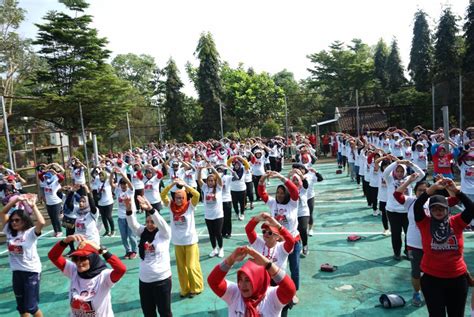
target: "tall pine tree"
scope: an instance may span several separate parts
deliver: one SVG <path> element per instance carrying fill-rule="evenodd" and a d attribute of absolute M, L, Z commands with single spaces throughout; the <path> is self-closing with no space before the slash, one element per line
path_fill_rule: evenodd
<path fill-rule="evenodd" d="M 465 41 L 465 53 L 463 63 L 463 73 L 467 73 L 474 72 L 474 1 L 471 1 L 467 11 L 466 17 L 466 21 L 463 28 L 464 32 L 463 36 Z"/>
<path fill-rule="evenodd" d="M 433 70 L 435 81 L 439 82 L 452 80 L 458 76 L 459 70 L 459 56 L 456 37 L 458 30 L 456 23 L 456 18 L 451 12 L 450 7 L 444 10 L 439 22 L 435 38 L 434 61 Z"/>
<path fill-rule="evenodd" d="M 416 90 L 422 92 L 428 92 L 431 87 L 431 78 L 430 72 L 432 64 L 432 47 L 430 31 L 425 12 L 420 10 L 415 13 L 415 20 L 413 32 L 412 44 L 410 54 L 410 61 L 408 68 L 411 77 L 415 85 Z"/>
<path fill-rule="evenodd" d="M 399 91 L 402 86 L 406 83 L 406 79 L 404 76 L 404 70 L 401 61 L 400 57 L 397 42 L 395 38 L 392 42 L 391 47 L 390 53 L 387 59 L 386 69 L 388 78 L 388 88 L 391 93 L 395 93 Z"/>
<path fill-rule="evenodd" d="M 179 76 L 179 72 L 174 60 L 170 58 L 164 70 L 166 76 L 165 87 L 165 99 L 164 106 L 166 117 L 168 136 L 169 139 L 174 139 L 181 141 L 186 132 L 187 125 L 186 124 L 186 115 L 184 105 L 185 95 L 179 90 L 184 86 Z"/>
<path fill-rule="evenodd" d="M 197 46 L 195 53 L 200 61 L 197 73 L 196 87 L 199 95 L 199 101 L 203 108 L 203 115 L 201 123 L 201 128 L 197 135 L 204 139 L 213 138 L 219 138 L 220 130 L 220 112 L 219 105 L 222 94 L 222 85 L 219 73 L 220 65 L 219 55 L 211 33 L 202 33 Z"/>
<path fill-rule="evenodd" d="M 375 76 L 378 88 L 374 92 L 374 96 L 376 104 L 384 104 L 388 93 L 388 76 L 386 68 L 389 51 L 387 46 L 382 37 L 378 42 L 375 49 L 374 58 L 374 76 Z"/>

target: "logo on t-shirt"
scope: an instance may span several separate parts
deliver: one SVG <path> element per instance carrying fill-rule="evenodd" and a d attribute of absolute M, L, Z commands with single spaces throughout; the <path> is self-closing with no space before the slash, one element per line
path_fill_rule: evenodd
<path fill-rule="evenodd" d="M 82 295 L 81 297 L 73 298 L 71 301 L 71 311 L 73 315 L 73 316 L 80 317 L 95 317 L 96 313 L 92 306 L 92 301 L 87 301 L 82 299 Z M 81 292 L 81 294 L 83 293 L 85 292 Z"/>
<path fill-rule="evenodd" d="M 22 255 L 23 253 L 23 247 L 21 245 L 17 245 L 9 243 L 8 246 L 8 250 L 11 256 L 12 255 Z M 19 240 L 20 239 L 16 239 L 15 241 Z"/>
<path fill-rule="evenodd" d="M 431 245 L 431 249 L 434 251 L 455 251 L 459 249 L 459 246 L 458 241 L 455 235 L 451 235 L 447 240 L 446 242 L 439 244 L 441 243 L 435 243 L 437 242 L 433 239 L 432 238 Z"/>
<path fill-rule="evenodd" d="M 145 257 L 150 256 L 155 256 L 155 248 L 153 244 L 148 242 L 145 242 L 144 245 Z"/>
<path fill-rule="evenodd" d="M 281 224 L 288 224 L 288 221 L 286 215 L 285 216 L 286 209 L 280 208 L 274 212 L 274 216 L 277 221 Z"/>
<path fill-rule="evenodd" d="M 184 226 L 186 223 L 186 218 L 183 216 L 174 216 L 173 218 L 175 225 L 180 226 Z"/>
<path fill-rule="evenodd" d="M 470 167 L 466 169 L 465 173 L 465 177 L 471 179 L 473 179 L 474 177 L 474 167 Z"/>

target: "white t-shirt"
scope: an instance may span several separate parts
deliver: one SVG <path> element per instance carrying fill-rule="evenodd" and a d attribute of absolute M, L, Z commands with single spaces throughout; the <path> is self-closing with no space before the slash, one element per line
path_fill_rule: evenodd
<path fill-rule="evenodd" d="M 71 171 L 73 178 L 73 183 L 82 185 L 86 184 L 85 174 L 85 170 L 84 167 L 74 168 L 72 166 Z"/>
<path fill-rule="evenodd" d="M 243 175 L 245 183 L 253 182 L 252 181 L 252 171 L 251 169 L 244 171 L 244 177 Z"/>
<path fill-rule="evenodd" d="M 192 245 L 198 242 L 198 236 L 195 227 L 195 223 L 194 214 L 195 208 L 190 201 L 187 211 L 182 215 L 178 217 L 174 216 L 170 210 L 170 224 L 172 236 L 172 243 L 175 245 Z"/>
<path fill-rule="evenodd" d="M 246 310 L 244 301 L 240 291 L 236 283 L 226 280 L 227 284 L 227 290 L 221 298 L 227 303 L 228 307 L 228 317 L 244 317 Z M 266 295 L 262 301 L 258 304 L 257 309 L 261 317 L 276 317 L 280 316 L 282 310 L 285 305 L 280 302 L 277 296 L 277 287 L 273 287 L 269 286 L 266 292 Z"/>
<path fill-rule="evenodd" d="M 126 207 L 124 203 L 124 200 L 128 198 L 130 199 L 132 211 L 136 211 L 136 207 L 134 197 L 135 190 L 127 188 L 127 189 L 128 190 L 124 191 L 118 186 L 115 190 L 115 195 L 118 203 L 117 206 L 117 212 L 118 218 L 125 219 L 126 217 Z"/>
<path fill-rule="evenodd" d="M 234 178 L 230 175 L 221 175 L 222 183 L 223 184 L 222 191 L 222 201 L 225 202 L 230 202 L 232 201 L 231 192 L 231 186 L 232 178 Z"/>
<path fill-rule="evenodd" d="M 298 217 L 309 216 L 310 216 L 310 212 L 309 207 L 307 201 L 307 189 L 306 189 L 302 186 L 299 190 L 298 209 L 298 213 L 297 211 Z"/>
<path fill-rule="evenodd" d="M 407 179 L 406 177 L 400 180 L 394 178 L 392 173 L 398 166 L 397 162 L 393 162 L 384 170 L 383 176 L 387 184 L 387 203 L 386 210 L 393 212 L 406 213 L 407 211 L 403 205 L 399 204 L 396 200 L 393 195 L 397 188 L 403 184 Z M 424 173 L 417 165 L 413 165 L 414 171 L 419 174 L 419 176 L 414 183 L 418 182 L 424 177 Z M 405 196 L 412 196 L 412 187 L 409 185 L 406 191 Z"/>
<path fill-rule="evenodd" d="M 317 176 L 312 172 L 308 172 L 308 173 L 304 175 L 304 176 L 308 183 L 307 194 L 307 201 L 315 196 L 314 186 L 317 182 Z"/>
<path fill-rule="evenodd" d="M 112 192 L 112 189 L 108 178 L 107 180 L 106 178 L 105 182 L 101 182 L 99 177 L 96 179 L 97 183 L 97 192 L 101 194 L 101 198 L 98 202 L 99 207 L 100 206 L 106 206 L 110 205 L 114 203 Z"/>
<path fill-rule="evenodd" d="M 284 270 L 286 269 L 288 256 L 289 254 L 284 247 L 284 242 L 278 242 L 273 248 L 269 248 L 261 237 L 257 236 L 257 239 L 251 245 L 254 249 L 261 253 L 264 256 L 269 259 L 279 267 Z"/>
<path fill-rule="evenodd" d="M 463 163 L 459 166 L 461 173 L 461 191 L 466 194 L 470 194 L 470 195 L 474 194 L 474 166 L 469 166 L 464 163 Z"/>
<path fill-rule="evenodd" d="M 251 166 L 252 174 L 256 176 L 261 176 L 265 174 L 265 167 L 264 169 L 265 163 L 265 157 L 263 154 L 259 159 L 255 157 L 254 162 L 251 163 Z"/>
<path fill-rule="evenodd" d="M 94 241 L 98 245 L 100 245 L 100 238 L 99 231 L 97 227 L 97 223 L 98 213 L 93 214 L 92 212 L 89 212 L 84 215 L 78 213 L 75 224 L 75 234 L 80 234 L 86 236 L 88 240 Z"/>
<path fill-rule="evenodd" d="M 240 179 L 235 178 L 237 179 L 232 180 L 231 185 L 231 191 L 245 191 L 246 189 L 245 179 L 245 175 L 246 171 L 245 171 L 244 167 L 242 167 L 243 171 L 242 176 Z"/>
<path fill-rule="evenodd" d="M 423 170 L 427 170 L 428 162 L 427 156 L 427 152 L 424 148 L 421 152 L 416 150 L 412 152 L 412 159 L 413 163 L 417 165 Z"/>
<path fill-rule="evenodd" d="M 216 184 L 215 194 L 213 188 L 209 188 L 207 184 L 204 183 L 201 189 L 202 191 L 202 196 L 204 208 L 204 213 L 205 219 L 212 220 L 222 218 L 224 217 L 223 211 L 222 198 L 222 187 Z"/>
<path fill-rule="evenodd" d="M 378 175 L 377 176 L 379 179 L 378 183 L 379 181 L 377 200 L 380 202 L 386 202 L 387 200 L 387 184 L 384 178 L 383 179 L 383 174 L 381 170 L 379 168 L 378 172 L 374 172 L 374 175 Z"/>
<path fill-rule="evenodd" d="M 161 202 L 161 198 L 159 189 L 159 185 L 161 180 L 156 175 L 149 179 L 145 178 L 144 179 L 144 195 L 147 200 L 152 204 L 158 203 Z"/>
<path fill-rule="evenodd" d="M 115 285 L 111 280 L 110 275 L 112 271 L 111 269 L 106 269 L 92 279 L 83 279 L 78 275 L 76 265 L 66 259 L 66 263 L 63 274 L 71 279 L 71 282 L 69 292 L 69 299 L 71 311 L 70 314 L 71 317 L 108 316 L 106 317 L 114 316 L 112 309 L 110 289 Z"/>
<path fill-rule="evenodd" d="M 131 179 L 132 184 L 135 190 L 140 190 L 144 188 L 144 184 L 142 180 L 142 179 L 139 178 L 137 174 L 139 173 L 136 171 L 132 170 Z M 143 174 L 142 173 L 142 178 L 144 178 Z"/>
<path fill-rule="evenodd" d="M 298 224 L 298 219 L 297 221 L 298 213 L 298 201 L 295 201 L 290 198 L 289 202 L 286 204 L 279 204 L 274 197 L 269 196 L 269 198 L 266 203 L 268 206 L 273 217 L 291 233 L 295 237 L 299 235 L 297 228 Z"/>
<path fill-rule="evenodd" d="M 144 259 L 140 261 L 139 272 L 139 280 L 146 283 L 150 283 L 163 280 L 171 276 L 172 272 L 171 271 L 169 250 L 171 234 L 171 229 L 163 218 L 158 212 L 154 212 L 151 216 L 155 224 L 159 229 L 151 243 L 145 242 L 144 247 Z M 135 229 L 134 232 L 139 239 L 143 232 L 146 230 L 145 226 L 139 224 L 134 216 L 127 216 L 127 221 L 131 228 Z"/>
<path fill-rule="evenodd" d="M 11 232 L 6 224 L 3 231 L 5 233 L 7 241 L 7 247 L 9 254 L 10 271 L 21 271 L 41 273 L 42 269 L 40 258 L 37 251 L 37 243 L 38 237 L 35 232 L 35 227 L 31 227 L 25 231 L 18 231 L 16 237 L 12 236 Z"/>
<path fill-rule="evenodd" d="M 409 223 L 407 231 L 407 245 L 414 248 L 422 249 L 422 242 L 420 230 L 416 224 L 414 213 L 414 205 L 416 200 L 416 196 L 411 196 L 409 197 L 405 196 L 405 201 L 404 205 L 408 212 L 408 217 Z M 424 206 L 425 214 L 429 217 L 428 201 L 426 201 Z"/>
<path fill-rule="evenodd" d="M 62 199 L 58 197 L 57 193 L 60 188 L 61 190 L 61 186 L 57 175 L 53 175 L 50 183 L 46 182 L 46 178 L 42 183 L 43 183 L 44 193 L 46 201 L 46 204 L 51 206 L 54 205 L 60 204 L 62 203 Z"/>
<path fill-rule="evenodd" d="M 168 170 L 168 174 L 170 179 L 170 181 L 172 181 L 177 178 L 184 180 L 184 168 L 179 168 L 176 172 L 171 166 Z M 178 189 L 176 185 L 171 188 L 170 192 L 174 192 Z"/>

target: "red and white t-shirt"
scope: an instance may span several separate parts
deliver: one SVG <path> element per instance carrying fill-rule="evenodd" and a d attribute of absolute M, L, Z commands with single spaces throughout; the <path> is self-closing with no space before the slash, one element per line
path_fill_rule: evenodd
<path fill-rule="evenodd" d="M 274 197 L 269 196 L 268 200 L 266 203 L 269 207 L 271 213 L 274 218 L 282 225 L 294 236 L 298 236 L 299 234 L 297 229 L 298 223 L 298 202 L 291 199 L 289 201 L 287 204 L 279 204 Z"/>
<path fill-rule="evenodd" d="M 126 199 L 130 199 L 132 211 L 136 211 L 136 208 L 134 198 L 134 189 L 129 189 L 129 188 L 125 191 L 121 190 L 120 186 L 115 189 L 115 195 L 117 199 L 118 204 L 117 205 L 117 214 L 119 218 L 124 219 L 126 218 L 126 207 L 124 203 L 125 198 Z"/>
<path fill-rule="evenodd" d="M 190 201 L 187 211 L 181 216 L 175 216 L 171 211 L 170 214 L 171 219 L 170 224 L 172 236 L 172 243 L 175 245 L 190 245 L 198 243 L 198 236 L 195 227 L 195 223 L 194 214 L 195 208 Z"/>
<path fill-rule="evenodd" d="M 11 232 L 6 224 L 3 230 L 7 239 L 7 247 L 9 254 L 10 269 L 13 271 L 21 271 L 41 273 L 42 268 L 39 256 L 37 250 L 37 241 L 38 237 L 35 232 L 35 227 L 31 227 L 25 231 L 18 231 L 16 236 L 12 236 Z"/>
<path fill-rule="evenodd" d="M 76 265 L 70 261 L 66 261 L 66 263 L 63 274 L 71 279 L 71 282 L 69 292 L 69 299 L 71 311 L 70 316 L 75 317 L 85 317 L 114 316 L 112 309 L 110 289 L 115 285 L 111 280 L 110 275 L 112 271 L 111 269 L 106 269 L 92 279 L 83 279 L 78 275 Z"/>
<path fill-rule="evenodd" d="M 204 213 L 205 219 L 212 220 L 222 218 L 224 217 L 223 211 L 222 196 L 222 187 L 216 184 L 215 193 L 213 188 L 209 188 L 207 184 L 203 184 L 201 190 L 202 190 L 204 209 Z"/>
<path fill-rule="evenodd" d="M 152 204 L 158 203 L 161 202 L 161 197 L 160 195 L 159 186 L 161 179 L 159 178 L 156 175 L 149 179 L 145 178 L 144 181 L 144 194 L 146 199 Z"/>
<path fill-rule="evenodd" d="M 287 265 L 287 261 L 289 253 L 285 250 L 284 245 L 285 242 L 278 242 L 272 249 L 267 246 L 262 238 L 257 236 L 257 238 L 251 245 L 254 249 L 261 253 L 264 256 L 269 259 L 279 267 L 285 270 Z M 290 253 L 293 251 L 291 249 Z"/>

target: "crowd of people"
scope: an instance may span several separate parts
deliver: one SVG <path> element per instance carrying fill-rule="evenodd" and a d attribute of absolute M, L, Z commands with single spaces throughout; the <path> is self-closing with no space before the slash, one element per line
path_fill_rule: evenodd
<path fill-rule="evenodd" d="M 103 154 L 91 171 L 75 156 L 69 160 L 69 173 L 57 163 L 37 165 L 39 193 L 29 195 L 22 190 L 23 179 L 14 171 L 0 166 L 0 192 L 4 206 L 0 214 L 7 240 L 13 287 L 19 314 L 24 315 L 43 316 L 39 306 L 41 264 L 36 245 L 46 221 L 36 205 L 43 203 L 58 241 L 48 254 L 49 259 L 70 280 L 69 299 L 71 316 L 113 316 L 110 288 L 126 274 L 126 260 L 139 260 L 139 294 L 143 316 L 172 316 L 171 299 L 171 265 L 170 244 L 174 245 L 180 297 L 194 298 L 204 291 L 205 282 L 200 263 L 199 237 L 196 228 L 196 209 L 202 208 L 212 250 L 208 256 L 222 259 L 207 277 L 207 283 L 213 292 L 227 303 L 230 316 L 287 316 L 289 310 L 300 301 L 297 295 L 300 285 L 300 261 L 310 255 L 309 236 L 313 236 L 315 184 L 325 179 L 317 170 L 317 143 L 313 136 L 296 135 L 291 141 L 278 137 L 270 139 L 253 138 L 240 141 L 225 139 L 189 144 L 153 144 L 120 153 Z M 413 291 L 412 305 L 422 306 L 425 301 L 430 316 L 462 316 L 471 280 L 463 255 L 463 233 L 473 220 L 474 178 L 474 128 L 449 130 L 447 139 L 442 130 L 430 131 L 418 126 L 410 132 L 392 127 L 384 131 L 365 131 L 359 136 L 342 133 L 324 135 L 320 144 L 324 155 L 336 154 L 336 173 L 345 173 L 356 188 L 360 187 L 374 216 L 381 216 L 384 235 L 390 236 L 394 260 L 401 261 L 402 253 L 410 260 Z M 225 241 L 232 236 L 233 221 L 246 221 L 245 230 L 249 245 L 224 252 Z M 100 243 L 102 239 L 116 234 L 116 222 L 125 254 L 119 258 Z M 236 283 L 225 278 L 234 263 L 247 261 L 237 272 Z M 263 201 L 266 211 L 247 216 L 257 201 Z M 279 181 L 276 191 L 268 193 L 267 188 L 270 178 Z M 169 220 L 161 215 L 164 209 L 169 210 Z M 460 187 L 454 183 L 458 174 L 460 178 Z"/>

